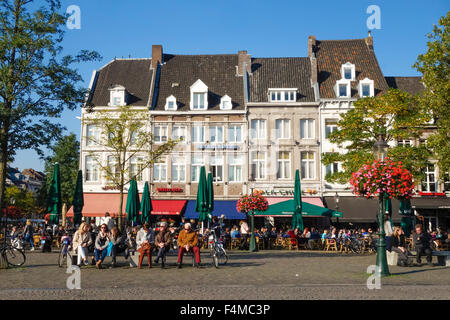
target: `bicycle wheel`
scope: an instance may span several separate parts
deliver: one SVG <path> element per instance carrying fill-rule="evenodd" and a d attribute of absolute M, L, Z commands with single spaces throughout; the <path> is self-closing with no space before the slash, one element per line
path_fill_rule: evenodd
<path fill-rule="evenodd" d="M 227 263 L 228 259 L 228 255 L 226 253 L 225 249 L 221 248 L 220 248 L 217 254 L 218 262 L 219 265 L 225 265 Z"/>
<path fill-rule="evenodd" d="M 65 246 L 64 244 L 61 248 L 58 259 L 58 263 L 59 267 L 62 267 L 67 264 L 67 260 L 68 252 L 66 244 Z"/>
<path fill-rule="evenodd" d="M 217 253 L 213 248 L 210 252 L 211 258 L 212 256 L 213 264 L 217 269 L 219 266 L 219 260 L 217 254 Z"/>
<path fill-rule="evenodd" d="M 9 265 L 14 267 L 18 267 L 22 266 L 25 262 L 26 258 L 24 253 L 22 251 L 12 247 L 7 247 L 4 253 L 6 260 Z"/>

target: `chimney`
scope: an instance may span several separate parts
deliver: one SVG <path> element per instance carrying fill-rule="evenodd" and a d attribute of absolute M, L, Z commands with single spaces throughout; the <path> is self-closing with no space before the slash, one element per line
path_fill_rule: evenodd
<path fill-rule="evenodd" d="M 163 60 L 163 56 L 162 45 L 152 45 L 152 69 L 156 69 L 156 68 L 158 64 L 162 64 Z"/>
<path fill-rule="evenodd" d="M 365 41 L 367 45 L 370 50 L 373 50 L 373 37 L 371 36 L 371 32 L 369 29 L 368 33 L 368 37 L 364 39 L 366 40 Z"/>
<path fill-rule="evenodd" d="M 315 57 L 314 48 L 315 50 L 316 42 L 316 37 L 312 35 L 308 37 L 308 57 Z"/>
<path fill-rule="evenodd" d="M 247 51 L 245 50 L 241 51 L 238 51 L 238 68 L 237 73 L 238 71 L 238 76 L 243 76 L 244 72 L 243 67 L 245 62 L 246 66 L 246 70 L 249 75 L 251 72 L 251 55 L 247 54 Z"/>

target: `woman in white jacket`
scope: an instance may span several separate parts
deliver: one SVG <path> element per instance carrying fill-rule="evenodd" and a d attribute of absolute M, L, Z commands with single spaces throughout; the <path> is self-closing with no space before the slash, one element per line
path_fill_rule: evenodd
<path fill-rule="evenodd" d="M 93 242 L 89 231 L 89 227 L 84 221 L 80 226 L 78 230 L 75 232 L 73 240 L 73 250 L 74 254 L 77 254 L 77 265 L 80 266 L 82 260 L 84 265 L 88 265 L 87 256 L 87 249 Z"/>

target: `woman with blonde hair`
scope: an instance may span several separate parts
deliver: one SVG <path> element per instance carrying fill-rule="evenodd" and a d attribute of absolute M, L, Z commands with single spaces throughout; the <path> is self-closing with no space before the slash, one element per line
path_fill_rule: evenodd
<path fill-rule="evenodd" d="M 87 254 L 87 249 L 93 242 L 89 230 L 89 226 L 86 222 L 80 223 L 79 229 L 75 232 L 73 240 L 73 250 L 74 254 L 77 254 L 77 265 L 80 266 L 82 261 L 84 265 L 88 265 Z"/>
<path fill-rule="evenodd" d="M 404 233 L 401 227 L 394 227 L 394 230 L 392 236 L 392 246 L 391 251 L 396 252 L 398 255 L 398 265 L 401 266 L 408 266 L 412 263 L 411 262 L 408 258 L 408 253 L 406 249 L 406 243 Z"/>

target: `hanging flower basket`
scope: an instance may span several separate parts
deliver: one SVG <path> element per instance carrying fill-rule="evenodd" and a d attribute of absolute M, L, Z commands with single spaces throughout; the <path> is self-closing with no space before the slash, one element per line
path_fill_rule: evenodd
<path fill-rule="evenodd" d="M 262 192 L 260 191 L 254 191 L 253 194 L 247 195 L 242 196 L 238 201 L 236 207 L 239 212 L 243 212 L 247 213 L 257 211 L 266 211 L 268 208 L 268 202 L 266 198 L 262 196 Z"/>
<path fill-rule="evenodd" d="M 353 193 L 357 196 L 362 196 L 368 198 L 379 196 L 381 194 L 387 194 L 389 198 L 408 199 L 414 194 L 414 182 L 411 173 L 405 168 L 403 166 L 401 162 L 395 162 L 387 158 L 382 162 L 375 160 L 372 164 L 368 163 L 360 168 L 358 171 L 353 173 L 350 182 Z"/>

